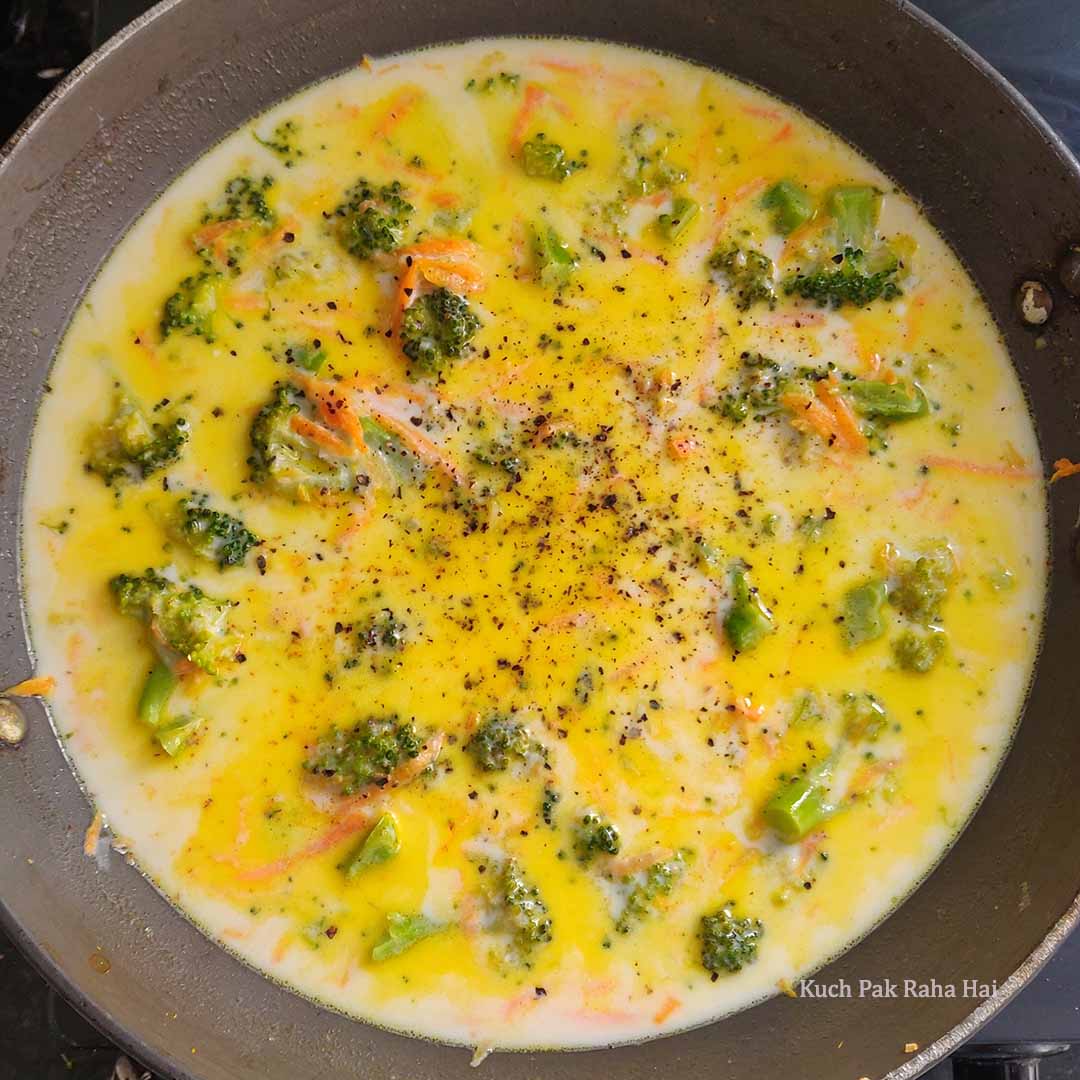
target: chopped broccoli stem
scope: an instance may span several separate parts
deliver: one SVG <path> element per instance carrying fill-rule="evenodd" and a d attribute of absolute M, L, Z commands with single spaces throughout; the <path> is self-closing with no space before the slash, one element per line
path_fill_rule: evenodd
<path fill-rule="evenodd" d="M 374 826 L 356 850 L 341 866 L 346 879 L 351 881 L 366 871 L 390 860 L 399 852 L 401 846 L 395 818 L 390 812 L 382 814 Z"/>
<path fill-rule="evenodd" d="M 537 278 L 547 288 L 560 289 L 568 285 L 579 264 L 577 256 L 550 225 L 533 229 L 533 250 L 535 258 Z"/>
<path fill-rule="evenodd" d="M 511 715 L 494 714 L 478 727 L 464 748 L 483 772 L 504 771 L 517 761 L 524 761 L 537 750 L 537 745 L 533 740 L 527 727 Z"/>
<path fill-rule="evenodd" d="M 849 248 L 867 250 L 874 239 L 875 231 L 881 207 L 881 194 L 870 185 L 839 185 L 828 192 L 825 198 L 826 211 L 834 220 L 839 250 Z"/>
<path fill-rule="evenodd" d="M 438 287 L 413 302 L 405 311 L 400 331 L 402 351 L 411 362 L 410 377 L 438 375 L 450 365 L 451 361 L 462 356 L 481 324 L 465 298 L 443 287 Z"/>
<path fill-rule="evenodd" d="M 387 717 L 369 717 L 358 722 L 350 729 L 344 730 L 334 726 L 315 744 L 303 767 L 316 775 L 331 778 L 347 795 L 372 785 L 382 787 L 388 783 L 394 770 L 407 761 L 419 757 L 423 744 L 412 723 L 400 723 L 395 715 Z"/>
<path fill-rule="evenodd" d="M 137 709 L 139 719 L 153 729 L 161 727 L 165 720 L 168 703 L 179 681 L 171 668 L 166 664 L 159 661 L 150 672 L 143 687 Z"/>
<path fill-rule="evenodd" d="M 196 275 L 187 277 L 182 280 L 174 293 L 165 302 L 159 328 L 165 340 L 174 332 L 202 338 L 208 343 L 215 341 L 214 324 L 214 315 L 217 308 L 217 287 L 222 278 L 219 274 L 202 271 Z"/>
<path fill-rule="evenodd" d="M 794 843 L 803 838 L 827 817 L 832 809 L 825 804 L 825 792 L 817 777 L 812 775 L 789 780 L 781 786 L 765 805 L 762 818 L 784 843 Z"/>
<path fill-rule="evenodd" d="M 545 903 L 538 889 L 527 877 L 516 859 L 510 858 L 503 865 L 495 883 L 496 897 L 512 937 L 515 957 L 520 963 L 527 964 L 534 947 L 552 941 L 552 921 Z"/>
<path fill-rule="evenodd" d="M 897 663 L 904 670 L 924 675 L 933 668 L 943 654 L 947 641 L 945 632 L 939 627 L 931 625 L 920 631 L 910 630 L 903 632 L 893 643 L 893 650 Z"/>
<path fill-rule="evenodd" d="M 888 597 L 887 583 L 882 579 L 871 579 L 849 589 L 844 596 L 842 634 L 846 647 L 852 650 L 880 638 L 886 630 L 883 613 Z"/>
<path fill-rule="evenodd" d="M 622 846 L 619 831 L 615 825 L 602 819 L 597 813 L 589 812 L 582 817 L 575 831 L 574 848 L 580 862 L 587 865 L 597 854 L 616 855 Z"/>
<path fill-rule="evenodd" d="M 671 858 L 655 863 L 646 870 L 642 879 L 633 887 L 615 924 L 618 933 L 627 934 L 639 923 L 652 915 L 659 898 L 670 894 L 687 869 L 688 864 L 686 855 L 681 852 Z"/>
<path fill-rule="evenodd" d="M 166 753 L 171 757 L 175 757 L 190 745 L 200 731 L 203 725 L 202 719 L 197 716 L 182 716 L 166 723 L 155 731 L 155 739 Z"/>
<path fill-rule="evenodd" d="M 844 384 L 844 390 L 851 397 L 856 410 L 863 416 L 891 421 L 900 421 L 925 416 L 929 411 L 929 402 L 921 387 L 916 383 L 909 385 L 899 382 L 891 384 L 875 380 L 857 380 Z"/>
<path fill-rule="evenodd" d="M 807 192 L 791 180 L 784 179 L 775 183 L 766 191 L 761 200 L 761 207 L 772 212 L 772 223 L 777 232 L 786 236 L 815 217 L 815 207 Z"/>
<path fill-rule="evenodd" d="M 763 303 L 772 308 L 775 304 L 774 267 L 772 260 L 759 251 L 733 245 L 715 251 L 709 258 L 708 267 L 726 286 L 732 294 L 736 308 L 743 311 L 749 310 L 758 303 Z"/>
<path fill-rule="evenodd" d="M 734 596 L 733 602 L 722 624 L 728 639 L 734 649 L 738 652 L 750 651 L 775 630 L 772 614 L 761 599 L 756 589 L 751 585 L 746 569 L 738 566 L 732 573 L 732 580 Z"/>
<path fill-rule="evenodd" d="M 660 131 L 652 122 L 642 121 L 635 124 L 628 134 L 621 173 L 625 181 L 625 188 L 628 196 L 643 196 L 657 191 L 670 189 L 686 180 L 687 174 L 686 170 L 670 161 L 668 157 L 675 134 L 673 131 Z"/>
<path fill-rule="evenodd" d="M 392 481 L 396 484 L 414 484 L 422 478 L 426 470 L 424 463 L 411 451 L 405 445 L 398 435 L 388 430 L 371 418 L 366 416 L 359 418 L 365 444 L 383 464 Z"/>
<path fill-rule="evenodd" d="M 406 199 L 404 186 L 398 180 L 377 187 L 362 177 L 345 193 L 344 200 L 334 211 L 338 239 L 349 253 L 360 259 L 369 259 L 377 252 L 390 253 L 400 246 L 414 208 Z"/>
<path fill-rule="evenodd" d="M 570 160 L 563 147 L 547 140 L 545 135 L 541 132 L 523 143 L 521 154 L 522 166 L 527 176 L 562 182 L 575 172 L 586 167 L 584 160 Z"/>
<path fill-rule="evenodd" d="M 87 469 L 97 474 L 108 484 L 140 481 L 178 460 L 189 437 L 189 426 L 186 420 L 178 417 L 166 424 L 149 423 L 139 406 L 119 389 L 115 395 L 112 415 L 108 421 L 93 432 L 88 443 Z"/>
<path fill-rule="evenodd" d="M 195 495 L 182 498 L 177 505 L 175 520 L 175 531 L 196 555 L 217 564 L 220 569 L 242 564 L 252 548 L 261 543 L 260 539 L 245 526 L 241 520 L 226 513 L 212 509 L 206 505 L 207 499 L 205 495 Z"/>
<path fill-rule="evenodd" d="M 176 583 L 149 568 L 142 576 L 123 574 L 113 577 L 109 584 L 121 613 L 137 618 L 152 629 L 156 640 L 163 647 L 185 658 L 211 674 L 216 672 L 220 664 L 233 659 L 237 649 L 237 641 L 228 624 L 227 613 L 233 605 L 231 601 L 212 599 L 196 586 Z"/>
<path fill-rule="evenodd" d="M 226 184 L 222 198 L 215 208 L 207 210 L 202 219 L 204 223 L 239 220 L 249 220 L 271 225 L 275 216 L 266 199 L 266 193 L 275 185 L 272 176 L 264 176 L 260 182 L 245 174 L 230 179 Z"/>
<path fill-rule="evenodd" d="M 844 711 L 844 736 L 854 742 L 865 740 L 871 742 L 876 740 L 888 724 L 889 717 L 884 705 L 871 693 L 849 693 L 844 694 L 842 700 Z"/>
<path fill-rule="evenodd" d="M 699 928 L 699 937 L 701 948 L 701 961 L 704 968 L 713 973 L 736 973 L 755 959 L 764 931 L 762 921 L 747 917 L 736 917 L 732 904 L 727 904 L 716 912 L 703 916 Z"/>
<path fill-rule="evenodd" d="M 371 955 L 374 961 L 381 962 L 397 956 L 406 951 L 421 941 L 447 929 L 446 925 L 432 920 L 421 914 L 410 914 L 390 911 L 387 915 L 387 930 L 385 938 L 373 947 Z"/>
<path fill-rule="evenodd" d="M 655 223 L 657 231 L 661 238 L 670 243 L 676 241 L 690 226 L 700 212 L 700 205 L 693 199 L 682 196 L 675 196 L 672 202 L 672 209 L 668 212 L 659 215 Z"/>
<path fill-rule="evenodd" d="M 941 607 L 946 597 L 955 574 L 955 560 L 949 547 L 944 541 L 934 545 L 915 560 L 903 560 L 896 568 L 896 583 L 890 594 L 890 600 L 908 619 L 927 627 L 939 621 Z"/>
<path fill-rule="evenodd" d="M 318 374 L 327 359 L 326 351 L 317 342 L 310 344 L 299 344 L 290 346 L 285 349 L 285 358 L 286 362 L 313 374 Z"/>
<path fill-rule="evenodd" d="M 794 274 L 785 279 L 783 289 L 786 295 L 796 295 L 806 300 L 814 301 L 818 306 L 838 309 L 844 306 L 866 307 L 876 300 L 891 301 L 903 294 L 893 279 L 899 267 L 894 263 L 874 272 L 867 271 L 862 250 L 849 247 L 833 260 L 840 263 L 829 268 L 821 268 L 807 274 Z"/>
<path fill-rule="evenodd" d="M 267 485 L 286 495 L 307 499 L 311 493 L 335 491 L 344 492 L 354 489 L 360 480 L 350 462 L 342 460 L 298 433 L 292 427 L 293 417 L 300 414 L 303 395 L 287 384 L 279 383 L 274 388 L 271 400 L 260 409 L 253 422 L 250 432 L 252 455 L 247 459 L 253 480 Z"/>

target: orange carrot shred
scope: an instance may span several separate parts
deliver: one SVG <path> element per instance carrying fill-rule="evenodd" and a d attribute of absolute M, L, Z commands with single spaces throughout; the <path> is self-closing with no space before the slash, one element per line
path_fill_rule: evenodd
<path fill-rule="evenodd" d="M 980 475 L 1012 480 L 1021 480 L 1036 476 L 1035 471 L 1026 467 L 1013 464 L 987 463 L 972 462 L 962 459 L 937 455 L 929 455 L 923 459 L 923 464 L 929 467 L 938 468 L 974 475 Z"/>
<path fill-rule="evenodd" d="M 663 1023 L 666 1020 L 681 1006 L 681 1002 L 676 998 L 672 996 L 665 1001 L 653 1016 L 653 1022 L 658 1025 Z"/>
<path fill-rule="evenodd" d="M 816 384 L 815 392 L 832 414 L 838 436 L 838 440 L 842 447 L 854 453 L 866 453 L 869 448 L 868 442 L 860 427 L 855 414 L 840 392 L 835 377 L 828 380 L 821 380 Z"/>
<path fill-rule="evenodd" d="M 104 823 L 102 814 L 100 810 L 96 810 L 84 836 L 83 851 L 88 858 L 96 855 Z"/>
<path fill-rule="evenodd" d="M 385 113 L 373 130 L 373 134 L 387 139 L 393 131 L 406 117 L 423 97 L 422 93 L 414 87 L 405 87 L 392 99 Z"/>
<path fill-rule="evenodd" d="M 1054 461 L 1054 471 L 1050 479 L 1051 483 L 1061 479 L 1080 474 L 1080 463 L 1074 462 L 1066 458 L 1061 458 Z"/>
<path fill-rule="evenodd" d="M 6 696 L 22 697 L 43 696 L 49 696 L 55 688 L 56 682 L 55 678 L 51 676 L 36 676 L 22 681 L 2 692 Z"/>
<path fill-rule="evenodd" d="M 698 449 L 698 442 L 690 434 L 677 432 L 669 435 L 667 442 L 669 455 L 674 459 L 683 460 L 693 455 Z"/>
<path fill-rule="evenodd" d="M 351 456 L 352 452 L 346 444 L 334 434 L 315 422 L 301 415 L 294 415 L 289 422 L 293 431 L 339 456 L 344 457 Z"/>

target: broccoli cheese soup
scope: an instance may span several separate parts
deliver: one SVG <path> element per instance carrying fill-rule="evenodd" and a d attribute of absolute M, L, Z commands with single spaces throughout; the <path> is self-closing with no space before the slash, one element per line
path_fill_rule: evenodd
<path fill-rule="evenodd" d="M 480 1048 L 592 1046 L 642 1038 L 705 1022 L 780 990 L 856 940 L 912 890 L 962 827 L 992 776 L 1018 717 L 1038 642 L 1044 586 L 1044 499 L 1034 430 L 1008 356 L 974 284 L 911 199 L 833 134 L 761 92 L 685 62 L 605 44 L 498 39 L 369 62 L 282 103 L 218 145 L 151 205 L 107 261 L 72 321 L 41 405 L 24 503 L 25 582 L 39 674 L 55 678 L 54 724 L 98 811 L 87 841 L 121 845 L 167 897 L 225 947 L 297 990 L 366 1021 Z"/>

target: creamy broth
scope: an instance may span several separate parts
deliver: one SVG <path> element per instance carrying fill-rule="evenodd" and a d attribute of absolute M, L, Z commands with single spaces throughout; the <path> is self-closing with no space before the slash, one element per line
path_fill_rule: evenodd
<path fill-rule="evenodd" d="M 849 945 L 894 907 L 945 850 L 990 780 L 1016 721 L 1037 648 L 1046 559 L 1038 445 L 1011 363 L 972 281 L 911 200 L 836 137 L 763 93 L 683 62 L 608 45 L 504 40 L 441 49 L 363 65 L 281 104 L 217 146 L 146 211 L 104 266 L 66 333 L 39 416 L 23 507 L 26 592 L 40 673 L 55 676 L 55 726 L 112 836 L 180 909 L 226 947 L 301 992 L 377 1024 L 480 1047 L 589 1046 L 647 1037 L 707 1021 L 771 994 Z"/>

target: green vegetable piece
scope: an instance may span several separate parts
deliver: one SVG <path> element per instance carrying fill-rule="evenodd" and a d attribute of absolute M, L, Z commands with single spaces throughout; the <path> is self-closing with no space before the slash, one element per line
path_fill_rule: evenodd
<path fill-rule="evenodd" d="M 197 555 L 216 564 L 222 569 L 242 564 L 252 548 L 262 542 L 237 517 L 207 507 L 205 494 L 181 498 L 177 506 L 174 524 L 174 532 Z"/>
<path fill-rule="evenodd" d="M 579 264 L 578 258 L 550 225 L 533 229 L 533 249 L 538 280 L 547 288 L 560 289 L 566 286 L 577 269 Z"/>
<path fill-rule="evenodd" d="M 849 589 L 844 596 L 842 634 L 846 648 L 852 650 L 880 638 L 886 630 L 882 612 L 888 598 L 888 584 L 882 579 L 871 579 Z"/>
<path fill-rule="evenodd" d="M 904 670 L 920 674 L 928 673 L 936 664 L 944 652 L 947 641 L 946 634 L 940 627 L 930 626 L 921 631 L 909 630 L 901 634 L 893 643 L 893 652 L 899 666 Z"/>
<path fill-rule="evenodd" d="M 285 351 L 286 362 L 313 374 L 318 374 L 327 358 L 326 351 L 317 344 L 300 344 L 287 347 Z"/>
<path fill-rule="evenodd" d="M 602 819 L 597 813 L 589 812 L 583 816 L 575 831 L 574 848 L 580 862 L 587 865 L 598 854 L 616 855 L 622 846 L 619 831 L 615 825 Z"/>
<path fill-rule="evenodd" d="M 815 207 L 807 192 L 790 180 L 784 179 L 773 184 L 764 194 L 761 200 L 761 207 L 772 212 L 772 224 L 778 233 L 786 236 L 815 217 Z"/>
<path fill-rule="evenodd" d="M 881 195 L 874 187 L 867 185 L 841 185 L 829 190 L 825 199 L 826 210 L 834 220 L 839 250 L 847 248 L 867 250 L 874 238 L 881 207 Z"/>
<path fill-rule="evenodd" d="M 909 619 L 924 626 L 939 622 L 940 610 L 955 575 L 956 566 L 954 557 L 947 543 L 939 542 L 915 560 L 903 560 L 896 569 L 896 583 L 890 595 L 891 602 Z"/>
<path fill-rule="evenodd" d="M 400 851 L 400 842 L 394 816 L 390 813 L 383 813 L 354 854 L 341 867 L 347 880 L 353 880 L 367 870 L 382 864 L 393 858 Z"/>
<path fill-rule="evenodd" d="M 699 214 L 700 206 L 695 200 L 682 196 L 676 196 L 673 200 L 671 211 L 659 215 L 655 223 L 658 234 L 667 242 L 674 242 L 686 231 Z"/>
<path fill-rule="evenodd" d="M 541 804 L 541 817 L 545 824 L 550 827 L 554 827 L 554 815 L 556 807 L 561 800 L 559 792 L 554 788 L 549 785 L 544 788 Z"/>
<path fill-rule="evenodd" d="M 496 897 L 513 939 L 514 958 L 520 963 L 527 964 L 531 953 L 536 946 L 552 941 L 552 921 L 547 907 L 537 888 L 527 877 L 516 859 L 508 859 L 495 881 Z"/>
<path fill-rule="evenodd" d="M 101 477 L 107 485 L 141 481 L 153 473 L 164 469 L 179 459 L 188 440 L 190 431 L 187 421 L 178 417 L 167 423 L 149 423 L 140 407 L 122 391 L 117 390 L 114 398 L 113 411 L 109 419 L 93 431 L 88 441 L 86 468 Z"/>
<path fill-rule="evenodd" d="M 801 694 L 792 712 L 791 726 L 811 725 L 819 723 L 823 720 L 824 716 L 820 702 L 815 694 L 809 691 Z"/>
<path fill-rule="evenodd" d="M 660 190 L 668 190 L 687 179 L 686 170 L 670 161 L 669 157 L 674 131 L 662 131 L 653 122 L 641 121 L 633 126 L 626 139 L 621 174 L 625 183 L 625 188 L 627 196 L 644 196 Z"/>
<path fill-rule="evenodd" d="M 716 250 L 709 258 L 708 267 L 719 280 L 732 292 L 736 309 L 746 311 L 762 302 L 771 308 L 775 305 L 774 267 L 771 260 L 760 251 L 733 246 Z"/>
<path fill-rule="evenodd" d="M 639 923 L 652 915 L 660 898 L 670 894 L 688 868 L 687 855 L 681 852 L 669 859 L 655 863 L 646 870 L 644 876 L 631 890 L 615 926 L 617 932 L 627 934 Z"/>
<path fill-rule="evenodd" d="M 539 133 L 523 143 L 521 156 L 523 171 L 530 177 L 562 182 L 575 172 L 585 167 L 585 162 L 568 158 L 564 149 L 558 144 L 548 141 L 543 133 Z"/>
<path fill-rule="evenodd" d="M 891 421 L 900 421 L 925 416 L 929 411 L 929 401 L 920 386 L 916 382 L 910 386 L 900 382 L 890 384 L 874 380 L 855 380 L 844 385 L 844 389 L 851 398 L 855 408 L 861 415 Z"/>
<path fill-rule="evenodd" d="M 297 123 L 293 119 L 288 119 L 277 125 L 269 137 L 265 139 L 259 136 L 258 132 L 252 132 L 255 141 L 273 153 L 281 159 L 287 168 L 291 168 L 299 158 L 304 157 L 304 151 L 297 146 L 296 141 L 299 131 Z"/>
<path fill-rule="evenodd" d="M 470 78 L 465 84 L 465 90 L 472 92 L 488 94 L 497 88 L 516 90 L 519 86 L 521 77 L 519 74 L 500 71 L 496 75 L 492 75 L 485 79 Z"/>
<path fill-rule="evenodd" d="M 452 360 L 461 357 L 481 326 L 481 322 L 465 298 L 443 287 L 439 287 L 415 300 L 405 311 L 400 332 L 402 351 L 411 362 L 409 377 L 438 375 L 447 368 Z"/>
<path fill-rule="evenodd" d="M 221 664 L 235 659 L 238 642 L 229 625 L 228 612 L 234 603 L 209 597 L 197 586 L 174 583 L 151 568 L 141 576 L 122 574 L 113 577 L 109 584 L 121 613 L 137 618 L 153 630 L 159 649 L 184 657 L 209 673 L 215 674 Z M 163 656 L 163 661 L 176 658 Z"/>
<path fill-rule="evenodd" d="M 761 599 L 756 589 L 751 586 L 746 570 L 740 567 L 732 572 L 734 600 L 723 622 L 724 630 L 731 645 L 738 652 L 750 651 L 776 629 L 772 614 Z"/>
<path fill-rule="evenodd" d="M 207 210 L 202 219 L 204 223 L 240 220 L 253 221 L 265 224 L 273 223 L 275 216 L 266 199 L 266 194 L 274 185 L 273 177 L 266 175 L 259 182 L 246 174 L 230 179 L 226 184 L 222 198 L 216 207 Z"/>
<path fill-rule="evenodd" d="M 504 771 L 517 761 L 524 761 L 537 750 L 537 745 L 533 740 L 527 727 L 510 714 L 494 714 L 480 725 L 465 746 L 465 750 L 470 754 L 478 767 L 487 772 Z"/>
<path fill-rule="evenodd" d="M 404 650 L 406 642 L 407 626 L 404 622 L 397 618 L 391 609 L 385 608 L 369 617 L 359 631 L 360 644 L 366 649 L 385 652 L 400 652 Z"/>
<path fill-rule="evenodd" d="M 202 718 L 195 716 L 184 716 L 175 719 L 158 728 L 155 733 L 155 738 L 164 751 L 171 757 L 176 757 L 191 744 L 201 730 L 203 723 Z"/>
<path fill-rule="evenodd" d="M 165 721 L 168 703 L 179 682 L 169 665 L 159 662 L 153 668 L 146 679 L 137 708 L 139 719 L 153 729 L 160 728 Z"/>
<path fill-rule="evenodd" d="M 220 274 L 203 271 L 182 280 L 174 293 L 165 300 L 160 326 L 161 335 L 166 340 L 174 332 L 202 338 L 208 343 L 215 341 L 214 326 L 214 317 L 217 307 L 217 288 L 221 280 Z"/>
<path fill-rule="evenodd" d="M 699 928 L 702 966 L 713 974 L 736 973 L 755 959 L 764 931 L 763 923 L 758 919 L 736 917 L 732 904 L 727 904 L 718 911 L 702 917 Z"/>
<path fill-rule="evenodd" d="M 320 445 L 295 432 L 291 426 L 292 418 L 300 413 L 304 397 L 289 384 L 279 383 L 274 387 L 270 401 L 262 407 L 254 419 L 250 432 L 251 455 L 247 461 L 254 481 L 268 486 L 287 496 L 305 498 L 314 493 L 333 492 L 346 492 L 354 489 L 360 480 L 351 461 L 342 460 Z"/>
<path fill-rule="evenodd" d="M 814 777 L 799 777 L 783 784 L 764 806 L 763 818 L 767 826 L 785 843 L 798 842 L 824 820 L 832 810 L 825 804 L 825 792 Z"/>
<path fill-rule="evenodd" d="M 312 773 L 334 780 L 347 795 L 372 785 L 382 787 L 388 783 L 392 774 L 400 765 L 419 756 L 424 744 L 411 723 L 400 723 L 394 714 L 387 717 L 369 717 L 358 722 L 350 729 L 340 729 L 335 725 L 316 743 L 303 767 Z"/>
<path fill-rule="evenodd" d="M 849 693 L 843 695 L 842 701 L 844 709 L 844 731 L 846 738 L 854 742 L 865 740 L 871 742 L 876 740 L 888 725 L 889 717 L 885 708 L 875 696 L 869 693 Z"/>
<path fill-rule="evenodd" d="M 345 192 L 343 201 L 333 212 L 337 237 L 344 248 L 355 257 L 365 260 L 372 258 L 377 252 L 390 253 L 402 244 L 414 208 L 405 198 L 406 190 L 398 180 L 378 187 L 362 177 Z"/>
<path fill-rule="evenodd" d="M 894 263 L 872 272 L 868 268 L 862 251 L 848 247 L 828 265 L 807 274 L 793 274 L 783 281 L 783 290 L 786 295 L 796 295 L 804 299 L 814 301 L 820 307 L 841 308 L 845 306 L 867 307 L 876 300 L 891 301 L 901 296 L 902 292 L 893 279 L 898 271 L 898 264 Z"/>
<path fill-rule="evenodd" d="M 399 436 L 387 429 L 370 417 L 362 416 L 359 420 L 365 444 L 382 463 L 394 484 L 416 484 L 427 472 L 425 464 L 403 443 Z"/>
<path fill-rule="evenodd" d="M 781 408 L 779 399 L 786 383 L 780 365 L 772 359 L 761 354 L 747 351 L 741 354 L 739 380 L 725 388 L 711 408 L 737 424 L 749 418 L 762 419 L 776 412 Z"/>
<path fill-rule="evenodd" d="M 381 962 L 400 955 L 421 941 L 446 930 L 446 925 L 432 920 L 421 914 L 410 914 L 390 911 L 387 915 L 387 933 L 384 939 L 373 947 L 371 955 L 374 961 Z"/>

